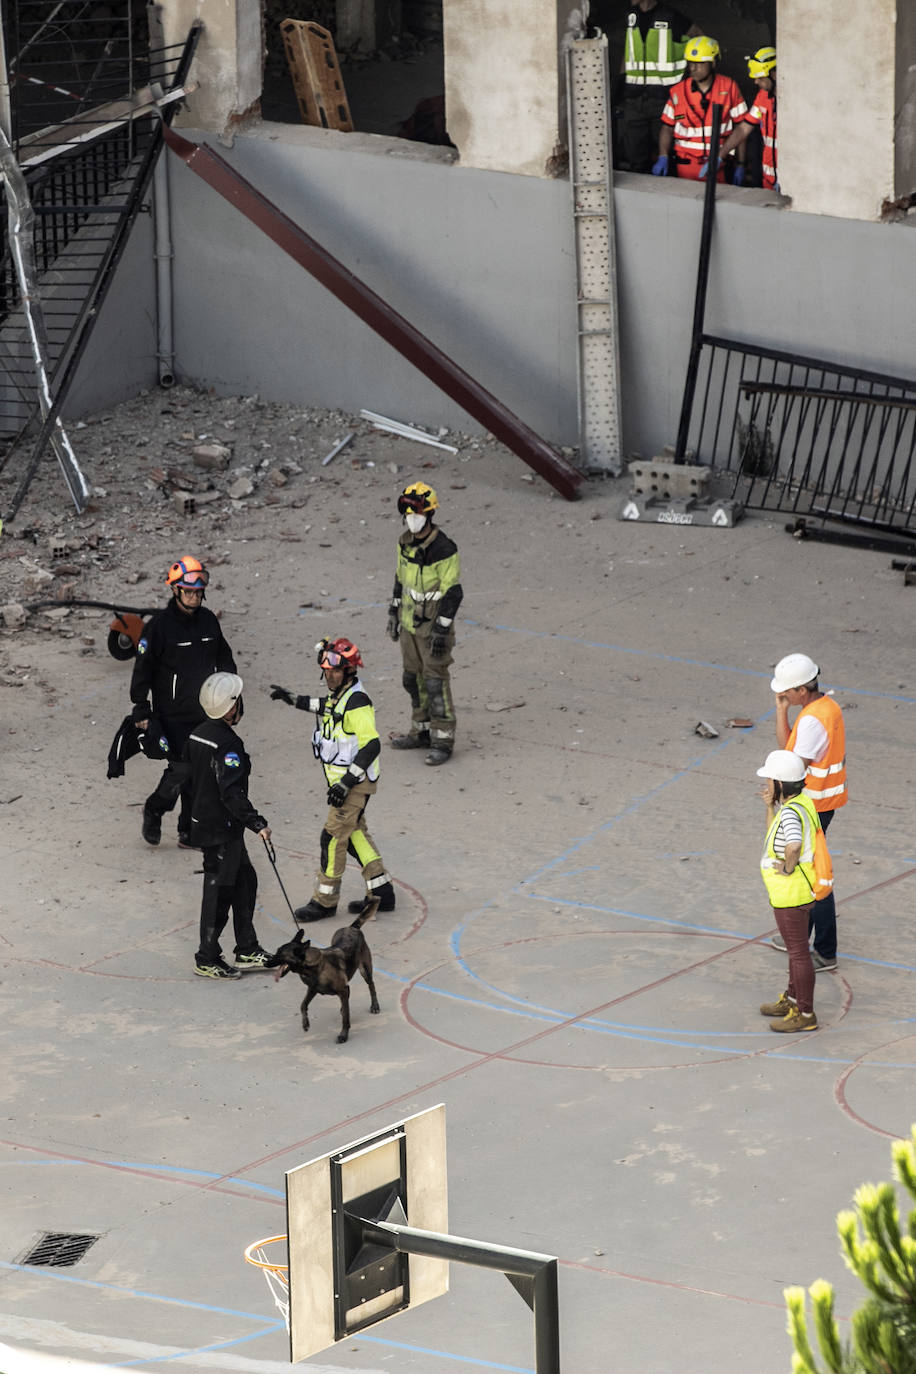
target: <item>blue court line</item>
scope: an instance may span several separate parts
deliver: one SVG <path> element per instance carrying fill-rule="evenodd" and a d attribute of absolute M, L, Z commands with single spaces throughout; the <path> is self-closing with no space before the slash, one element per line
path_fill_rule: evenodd
<path fill-rule="evenodd" d="M 263 1193 L 273 1197 L 285 1199 L 285 1192 L 268 1185 L 259 1184 L 237 1176 L 227 1177 L 221 1173 L 177 1166 L 109 1160 L 93 1161 L 89 1159 L 66 1159 L 22 1160 L 14 1161 L 18 1165 L 29 1167 L 63 1165 L 70 1167 L 96 1167 L 100 1165 L 111 1168 L 160 1174 L 172 1174 L 231 1182 L 256 1192 Z M 31 1273 L 32 1266 L 26 1266 Z"/>
<path fill-rule="evenodd" d="M 154 1293 L 53 1272 L 43 1266 L 31 1266 L 7 1262 L 0 1260 L 0 1270 L 25 1273 L 31 1276 L 92 1289 L 188 1309 L 251 1320 L 264 1325 L 264 1312 L 254 1314 L 243 1310 L 227 1308 L 186 1299 L 173 1298 Z"/>

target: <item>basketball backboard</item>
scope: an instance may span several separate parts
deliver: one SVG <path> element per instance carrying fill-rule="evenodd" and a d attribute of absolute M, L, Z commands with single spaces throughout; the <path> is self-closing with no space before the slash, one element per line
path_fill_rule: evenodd
<path fill-rule="evenodd" d="M 448 1261 L 400 1253 L 383 1245 L 362 1243 L 356 1218 L 390 1222 L 444 1234 L 448 1228 L 445 1109 L 443 1103 L 286 1172 L 289 1261 L 289 1318 L 291 1362 L 302 1361 L 366 1326 L 448 1291 Z"/>

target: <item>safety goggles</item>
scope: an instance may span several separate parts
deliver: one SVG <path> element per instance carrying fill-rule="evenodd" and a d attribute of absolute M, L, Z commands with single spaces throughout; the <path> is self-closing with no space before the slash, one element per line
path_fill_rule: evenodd
<path fill-rule="evenodd" d="M 402 515 L 409 513 L 425 514 L 426 498 L 422 495 L 402 493 L 398 499 L 398 512 Z"/>
<path fill-rule="evenodd" d="M 343 666 L 347 666 L 344 657 L 338 652 L 331 650 L 325 650 L 319 658 L 319 663 L 322 668 L 330 667 L 335 668 Z"/>

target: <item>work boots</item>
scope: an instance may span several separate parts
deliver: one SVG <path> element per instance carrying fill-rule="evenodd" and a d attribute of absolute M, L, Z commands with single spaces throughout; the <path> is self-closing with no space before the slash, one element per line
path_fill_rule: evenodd
<path fill-rule="evenodd" d="M 158 846 L 161 839 L 161 815 L 148 801 L 144 804 L 141 828 L 142 838 L 152 846 Z"/>
<path fill-rule="evenodd" d="M 801 1012 L 797 1006 L 792 1005 L 788 1014 L 777 1020 L 770 1020 L 770 1030 L 783 1033 L 791 1033 L 818 1030 L 818 1024 L 815 1012 L 805 1013 Z"/>
<path fill-rule="evenodd" d="M 429 748 L 430 744 L 430 735 L 428 731 L 421 731 L 416 734 L 411 733 L 404 735 L 394 735 L 390 736 L 391 747 L 402 750 Z"/>
<path fill-rule="evenodd" d="M 390 912 L 395 909 L 396 899 L 394 888 L 391 882 L 387 882 L 367 893 L 364 899 L 356 899 L 348 903 L 348 913 L 353 914 L 358 914 L 362 912 L 368 899 L 379 897 L 379 912 Z"/>
<path fill-rule="evenodd" d="M 327 907 L 322 905 L 313 898 L 305 905 L 296 909 L 294 915 L 297 922 L 301 924 L 312 922 L 323 918 L 336 916 L 337 906 Z"/>
<path fill-rule="evenodd" d="M 780 1018 L 786 1016 L 797 1004 L 790 998 L 785 990 L 779 996 L 775 1002 L 767 1004 L 761 1004 L 759 1010 L 761 1015 L 771 1018 Z"/>

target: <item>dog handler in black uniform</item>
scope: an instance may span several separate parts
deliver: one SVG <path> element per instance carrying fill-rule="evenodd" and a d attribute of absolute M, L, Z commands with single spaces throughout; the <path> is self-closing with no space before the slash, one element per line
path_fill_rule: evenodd
<path fill-rule="evenodd" d="M 190 796 L 179 761 L 190 730 L 201 718 L 199 695 L 204 679 L 218 671 L 234 673 L 237 666 L 215 615 L 202 605 L 210 576 L 201 561 L 188 554 L 173 563 L 165 580 L 172 590 L 172 600 L 149 620 L 139 641 L 130 690 L 134 720 L 141 729 L 146 729 L 152 716 L 161 727 L 167 744 L 168 763 L 157 787 L 144 804 L 141 834 L 150 845 L 160 844 L 162 816 L 181 798 L 178 825 L 179 846 L 189 848 Z"/>
<path fill-rule="evenodd" d="M 240 977 L 240 970 L 270 968 L 270 956 L 261 948 L 254 929 L 253 916 L 257 892 L 257 875 L 247 853 L 244 837 L 246 827 L 268 842 L 271 832 L 266 819 L 257 812 L 247 796 L 251 762 L 234 727 L 243 716 L 242 679 L 233 673 L 219 672 L 207 677 L 200 690 L 198 703 L 208 717 L 190 731 L 184 755 L 190 768 L 191 804 L 191 841 L 203 850 L 203 891 L 200 922 L 200 946 L 196 955 L 195 972 L 202 977 L 229 979 Z M 235 938 L 235 968 L 223 961 L 219 940 L 232 909 Z"/>

